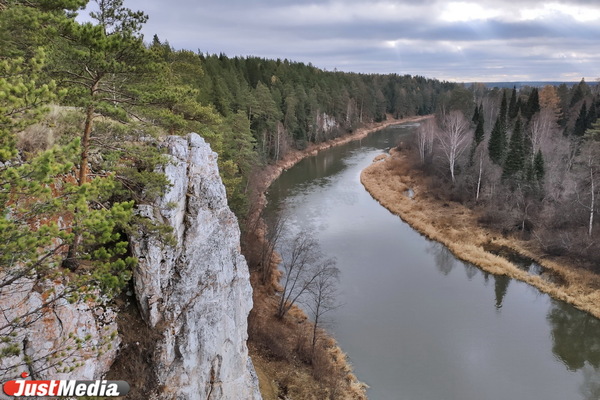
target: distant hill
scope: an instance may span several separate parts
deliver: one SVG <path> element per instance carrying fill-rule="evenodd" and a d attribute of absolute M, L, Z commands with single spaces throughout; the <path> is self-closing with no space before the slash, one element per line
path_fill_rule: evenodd
<path fill-rule="evenodd" d="M 526 81 L 522 82 L 481 82 L 488 88 L 511 88 L 515 87 L 519 89 L 526 86 L 531 87 L 542 87 L 548 85 L 558 86 L 564 83 L 565 84 L 570 87 L 579 83 L 579 81 L 566 82 L 556 81 Z M 587 84 L 591 86 L 599 84 L 595 81 L 590 82 L 586 81 Z M 464 84 L 468 87 L 474 84 L 476 82 L 468 82 Z"/>

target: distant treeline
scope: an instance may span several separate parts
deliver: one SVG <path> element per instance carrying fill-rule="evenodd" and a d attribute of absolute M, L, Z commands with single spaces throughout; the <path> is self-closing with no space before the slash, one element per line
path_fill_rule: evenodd
<path fill-rule="evenodd" d="M 553 86 L 557 87 L 562 85 L 566 85 L 569 89 L 570 88 L 579 84 L 579 81 L 568 81 L 570 82 L 562 81 L 515 81 L 511 82 L 486 82 L 482 84 L 487 88 L 490 89 L 496 88 L 501 89 L 510 89 L 515 88 L 519 90 L 523 88 L 541 88 L 545 86 Z M 466 88 L 476 84 L 476 82 L 465 83 Z M 588 85 L 590 86 L 594 86 L 598 84 L 598 82 L 589 82 Z"/>
<path fill-rule="evenodd" d="M 386 75 L 350 73 L 325 71 L 308 64 L 279 59 L 271 60 L 255 57 L 233 57 L 174 49 L 155 35 L 149 48 L 172 72 L 178 85 L 185 86 L 194 95 L 186 99 L 212 108 L 218 115 L 219 122 L 207 136 L 224 161 L 230 160 L 231 164 L 222 168 L 232 203 L 239 215 L 243 213 L 249 174 L 257 166 L 282 158 L 291 149 L 303 149 L 310 143 L 322 142 L 352 131 L 364 123 L 383 121 L 390 115 L 395 118 L 433 113 L 441 104 L 450 102 L 453 90 L 462 89 L 459 85 L 418 76 L 390 74 Z"/>

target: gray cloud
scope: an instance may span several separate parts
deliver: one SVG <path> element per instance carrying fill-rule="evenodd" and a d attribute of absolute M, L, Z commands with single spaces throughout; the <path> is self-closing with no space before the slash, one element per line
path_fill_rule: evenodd
<path fill-rule="evenodd" d="M 318 0 L 307 2 L 299 0 L 172 0 L 167 3 L 157 0 L 128 0 L 125 6 L 146 11 L 151 18 L 143 30 L 148 40 L 155 33 L 175 47 L 214 53 L 223 52 L 231 56 L 248 55 L 308 62 L 323 68 L 360 72 L 416 74 L 442 79 L 491 81 L 502 80 L 561 80 L 596 79 L 600 62 L 597 49 L 597 39 L 600 35 L 600 3 L 592 0 L 552 1 L 520 0 L 517 7 L 512 0 L 447 1 L 428 0 L 415 3 L 410 1 Z"/>

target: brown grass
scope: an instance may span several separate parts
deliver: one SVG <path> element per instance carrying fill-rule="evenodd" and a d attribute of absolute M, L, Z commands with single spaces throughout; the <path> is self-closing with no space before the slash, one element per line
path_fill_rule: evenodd
<path fill-rule="evenodd" d="M 490 273 L 504 275 L 528 283 L 554 298 L 567 302 L 580 309 L 600 318 L 600 277 L 586 270 L 574 268 L 563 260 L 543 258 L 543 252 L 532 243 L 523 241 L 514 237 L 503 237 L 501 233 L 480 226 L 478 220 L 481 216 L 476 212 L 458 203 L 445 200 L 440 196 L 425 189 L 429 178 L 421 171 L 412 167 L 412 162 L 404 152 L 397 152 L 385 160 L 371 165 L 361 172 L 361 181 L 369 193 L 381 204 L 428 238 L 444 244 L 459 259 L 473 264 Z M 506 259 L 495 255 L 485 249 L 498 248 L 509 249 L 518 254 L 531 258 L 556 277 L 555 283 L 538 276 L 530 275 Z M 403 194 L 410 187 L 415 194 L 412 200 Z"/>
<path fill-rule="evenodd" d="M 282 320 L 276 318 L 277 297 L 273 295 L 271 287 L 259 284 L 259 273 L 252 273 L 252 280 L 254 291 L 254 307 L 249 318 L 249 350 L 259 378 L 261 394 L 265 400 L 284 398 L 316 400 L 329 399 L 352 399 L 361 400 L 366 399 L 365 386 L 356 378 L 346 357 L 333 338 L 321 330 L 314 357 L 311 353 L 312 324 L 302 310 L 296 307 L 292 308 Z"/>

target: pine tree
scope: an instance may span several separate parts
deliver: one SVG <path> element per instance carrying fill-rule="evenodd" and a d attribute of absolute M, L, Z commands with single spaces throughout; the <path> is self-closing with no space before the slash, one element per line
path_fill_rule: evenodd
<path fill-rule="evenodd" d="M 474 121 L 476 124 L 476 128 L 474 132 L 474 138 L 471 149 L 469 157 L 469 165 L 473 165 L 475 153 L 478 146 L 484 139 L 485 134 L 484 131 L 484 118 L 482 106 L 479 106 L 476 110 L 476 115 L 473 116 L 478 118 Z"/>
<path fill-rule="evenodd" d="M 80 24 L 73 20 L 65 25 L 63 35 L 67 41 L 62 47 L 61 55 L 56 66 L 56 74 L 69 89 L 69 97 L 75 105 L 85 108 L 85 120 L 81 143 L 82 148 L 78 179 L 81 186 L 87 181 L 90 141 L 91 134 L 95 117 L 100 114 L 124 121 L 127 117 L 126 109 L 137 102 L 137 94 L 131 87 L 132 79 L 152 67 L 151 54 L 144 46 L 140 30 L 148 18 L 142 11 L 135 12 L 123 6 L 123 0 L 96 0 L 100 11 L 89 13 L 97 24 L 89 23 Z"/>

